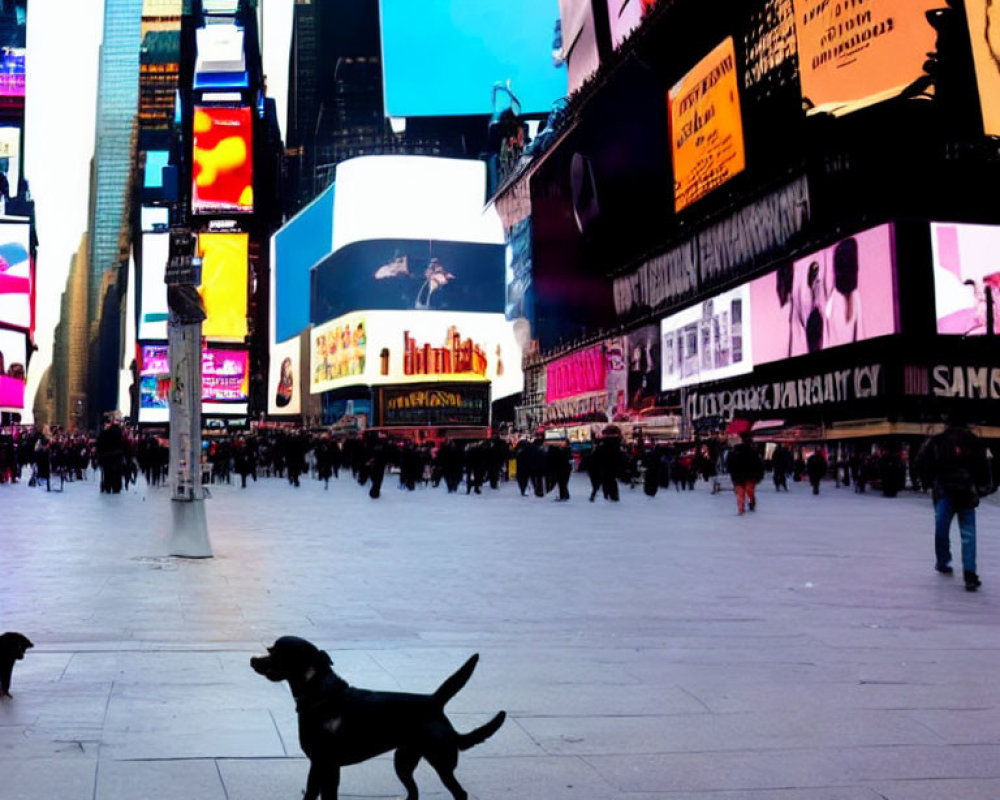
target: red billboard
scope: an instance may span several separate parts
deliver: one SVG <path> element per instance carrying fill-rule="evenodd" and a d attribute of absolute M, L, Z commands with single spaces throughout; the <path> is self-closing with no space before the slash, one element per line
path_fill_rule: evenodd
<path fill-rule="evenodd" d="M 194 125 L 192 211 L 197 214 L 253 213 L 252 116 L 250 107 L 196 107 L 194 111 Z"/>

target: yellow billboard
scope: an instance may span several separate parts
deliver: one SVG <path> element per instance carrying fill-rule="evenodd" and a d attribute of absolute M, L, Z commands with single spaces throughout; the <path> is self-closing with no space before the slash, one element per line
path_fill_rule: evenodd
<path fill-rule="evenodd" d="M 198 289 L 204 302 L 207 318 L 203 324 L 202 335 L 207 339 L 217 341 L 243 341 L 247 335 L 248 235 L 243 233 L 203 233 L 198 235 L 198 255 L 202 260 L 202 281 Z"/>
<path fill-rule="evenodd" d="M 992 0 L 966 0 L 965 4 L 984 126 L 984 134 L 992 136 L 1000 136 L 1000 4 Z"/>
<path fill-rule="evenodd" d="M 936 45 L 936 32 L 926 18 L 926 11 L 944 6 L 943 0 L 869 0 L 863 3 L 852 0 L 794 0 L 802 96 L 810 106 L 810 113 L 823 112 L 842 114 L 894 97 L 923 74 L 923 64 Z"/>
<path fill-rule="evenodd" d="M 672 161 L 673 165 L 675 209 L 679 212 L 744 170 L 746 165 L 735 53 L 733 40 L 730 36 L 704 58 L 677 83 L 668 93 Z"/>

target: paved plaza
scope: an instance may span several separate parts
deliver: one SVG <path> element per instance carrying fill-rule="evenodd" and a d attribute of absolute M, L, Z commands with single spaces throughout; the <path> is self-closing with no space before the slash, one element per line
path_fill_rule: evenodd
<path fill-rule="evenodd" d="M 477 727 L 505 708 L 509 720 L 491 740 L 463 754 L 457 774 L 473 798 L 640 800 L 994 800 L 1000 796 L 1000 545 L 1000 507 L 988 502 L 979 512 L 980 593 L 965 593 L 961 579 L 934 573 L 931 500 L 908 492 L 893 500 L 826 485 L 818 498 L 802 484 L 779 496 L 765 483 L 756 512 L 737 518 L 732 493 L 662 491 L 656 498 L 625 489 L 620 503 L 588 502 L 586 478 L 575 475 L 570 503 L 521 497 L 514 484 L 472 496 L 436 490 L 398 491 L 391 476 L 377 502 L 344 476 L 328 490 L 310 479 L 298 490 L 277 479 L 214 488 L 207 510 L 215 558 L 186 560 L 168 557 L 168 491 L 141 486 L 119 496 L 100 495 L 93 480 L 50 493 L 21 484 L 0 486 L 0 630 L 21 630 L 37 645 L 15 669 L 11 701 L 0 701 L 0 797 L 4 800 L 296 800 L 304 789 L 307 763 L 298 747 L 293 702 L 286 685 L 272 684 L 251 671 L 248 659 L 281 634 L 297 634 L 330 651 L 339 674 L 358 687 L 430 692 L 475 651 L 482 655 L 476 673 L 447 709 L 459 731 Z M 341 798 L 392 798 L 402 794 L 389 755 L 342 771 Z M 424 763 L 416 775 L 423 798 L 451 797 Z"/>

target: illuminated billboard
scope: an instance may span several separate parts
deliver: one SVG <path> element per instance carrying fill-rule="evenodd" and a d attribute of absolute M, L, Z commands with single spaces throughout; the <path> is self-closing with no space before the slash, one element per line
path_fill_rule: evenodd
<path fill-rule="evenodd" d="M 333 252 L 355 241 L 382 239 L 406 239 L 504 244 L 503 228 L 497 210 L 492 206 L 484 211 L 483 206 L 486 189 L 486 163 L 477 160 L 440 158 L 423 156 L 365 156 L 338 163 L 333 230 Z"/>
<path fill-rule="evenodd" d="M 937 332 L 941 334 L 980 335 L 987 333 L 987 314 L 988 294 L 992 296 L 994 309 L 992 334 L 1000 333 L 1000 266 L 997 256 L 1000 251 L 1000 226 L 931 223 Z"/>
<path fill-rule="evenodd" d="M 788 264 L 750 283 L 754 361 L 758 365 L 898 332 L 893 226 L 884 225 L 848 237 L 831 246 Z"/>
<path fill-rule="evenodd" d="M 492 383 L 494 400 L 518 392 L 522 389 L 521 350 L 515 339 L 513 324 L 505 320 L 502 313 L 490 314 L 427 311 L 419 313 L 377 310 L 352 313 L 313 328 L 311 335 L 311 393 L 318 393 L 347 386 L 447 382 Z"/>
<path fill-rule="evenodd" d="M 202 259 L 202 281 L 199 287 L 207 315 L 202 327 L 202 334 L 205 338 L 222 341 L 243 341 L 248 334 L 247 311 L 248 281 L 248 233 L 203 233 L 198 235 L 197 255 Z"/>
<path fill-rule="evenodd" d="M 164 206 L 142 206 L 140 210 L 140 227 L 143 232 L 151 232 L 155 231 L 164 232 L 169 228 L 169 209 Z"/>
<path fill-rule="evenodd" d="M 502 3 L 483 3 L 466 0 L 380 0 L 380 28 L 386 116 L 400 117 L 478 115 L 492 114 L 490 86 L 509 81 L 524 113 L 548 113 L 553 102 L 567 94 L 567 72 L 552 65 L 554 23 L 559 19 L 560 3 L 555 0 L 506 0 Z"/>
<path fill-rule="evenodd" d="M 936 49 L 936 32 L 926 18 L 926 11 L 944 6 L 941 0 L 870 0 L 864 3 L 832 2 L 828 0 L 794 0 L 802 95 L 809 107 L 809 113 L 824 112 L 843 114 L 896 96 L 924 73 L 923 66 L 928 54 Z"/>
<path fill-rule="evenodd" d="M 562 54 L 567 66 L 568 80 L 568 93 L 572 94 L 599 68 L 600 60 L 592 0 L 559 0 L 562 40 Z"/>
<path fill-rule="evenodd" d="M 750 373 L 753 368 L 749 286 L 745 285 L 713 297 L 661 320 L 661 386 L 664 391 L 694 384 Z"/>
<path fill-rule="evenodd" d="M 225 24 L 215 23 L 196 29 L 196 59 L 194 85 L 194 89 L 235 88 L 246 88 L 249 82 L 244 51 L 244 30 L 234 24 Z"/>
<path fill-rule="evenodd" d="M 16 127 L 0 127 L 0 172 L 2 176 L 0 180 L 0 188 L 5 180 L 9 197 L 18 197 L 20 174 L 20 141 L 21 129 Z"/>
<path fill-rule="evenodd" d="M 191 205 L 193 213 L 201 214 L 253 213 L 252 116 L 250 107 L 233 108 L 196 106 L 194 110 L 193 180 Z"/>
<path fill-rule="evenodd" d="M 169 317 L 166 286 L 164 280 L 166 266 L 169 256 L 169 234 L 165 232 L 158 233 L 144 233 L 142 237 L 142 262 L 138 336 L 140 340 L 167 339 L 167 325 Z"/>
<path fill-rule="evenodd" d="M 23 98 L 25 93 L 26 15 L 27 0 L 9 0 L 3 3 L 0 22 L 0 97 L 12 97 Z"/>
<path fill-rule="evenodd" d="M 297 335 L 310 324 L 310 284 L 312 267 L 333 250 L 333 223 L 336 188 L 334 183 L 272 236 L 272 265 L 274 329 L 274 340 L 281 342 Z"/>
<path fill-rule="evenodd" d="M 24 405 L 26 378 L 27 336 L 21 332 L 0 329 L 0 408 L 11 410 L 23 409 Z"/>
<path fill-rule="evenodd" d="M 609 21 L 613 48 L 617 49 L 641 23 L 644 9 L 641 0 L 607 0 Z"/>
<path fill-rule="evenodd" d="M 674 171 L 674 187 L 675 209 L 679 211 L 706 195 L 745 169 L 746 164 L 740 103 L 738 73 L 733 39 L 729 36 L 668 91 L 672 164 Z"/>
<path fill-rule="evenodd" d="M 151 189 L 163 189 L 163 169 L 169 165 L 169 151 L 163 150 L 150 150 L 146 152 L 145 165 L 143 175 L 143 187 Z"/>
<path fill-rule="evenodd" d="M 320 323 L 359 309 L 384 310 L 442 310 L 490 313 L 504 311 L 504 247 L 500 245 L 422 240 L 391 239 L 352 243 L 327 256 L 313 270 L 312 322 Z"/>
<path fill-rule="evenodd" d="M 303 388 L 300 353 L 300 338 L 296 336 L 290 340 L 272 345 L 270 352 L 270 372 L 268 386 L 268 413 L 272 415 L 300 415 Z"/>
<path fill-rule="evenodd" d="M 991 136 L 1000 136 L 1000 4 L 992 0 L 965 0 L 965 9 L 969 30 L 985 134 Z"/>
<path fill-rule="evenodd" d="M 217 413 L 241 415 L 246 413 L 249 386 L 248 353 L 243 350 L 224 350 L 216 348 L 202 348 L 202 412 L 208 414 Z M 168 345 L 143 345 L 140 350 L 140 423 L 163 422 L 169 420 L 169 399 L 171 384 Z"/>
<path fill-rule="evenodd" d="M 0 225 L 0 323 L 29 330 L 32 325 L 32 273 L 29 249 L 30 227 L 26 224 L 10 223 Z"/>

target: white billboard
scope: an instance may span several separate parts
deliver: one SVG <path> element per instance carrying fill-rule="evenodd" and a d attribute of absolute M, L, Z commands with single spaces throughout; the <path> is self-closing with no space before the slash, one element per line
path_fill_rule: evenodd
<path fill-rule="evenodd" d="M 301 413 L 301 405 L 303 386 L 300 353 L 300 337 L 296 336 L 286 341 L 271 345 L 268 390 L 268 414 L 273 415 L 297 415 Z"/>
<path fill-rule="evenodd" d="M 19 184 L 20 172 L 20 129 L 16 127 L 0 127 L 0 170 L 6 175 L 10 197 L 17 197 Z"/>
<path fill-rule="evenodd" d="M 142 341 L 151 340 L 165 340 L 167 336 L 167 324 L 169 315 L 166 286 L 164 282 L 165 269 L 169 256 L 169 233 L 144 233 L 142 239 L 142 270 L 141 293 L 138 339 Z"/>
<path fill-rule="evenodd" d="M 311 333 L 311 361 L 310 392 L 315 393 L 353 385 L 386 385 L 443 382 L 491 382 L 494 400 L 522 391 L 521 350 L 514 333 L 514 323 L 506 321 L 502 313 L 492 314 L 433 311 L 364 311 L 351 313 L 314 328 Z"/>
<path fill-rule="evenodd" d="M 495 207 L 484 210 L 487 166 L 482 161 L 419 156 L 364 156 L 338 164 L 333 229 L 333 252 L 353 242 L 383 239 L 409 239 L 501 244 L 505 242 L 502 224 Z"/>
<path fill-rule="evenodd" d="M 699 383 L 751 373 L 753 369 L 749 283 L 704 301 L 661 320 L 661 360 L 661 390 L 665 391 Z"/>

